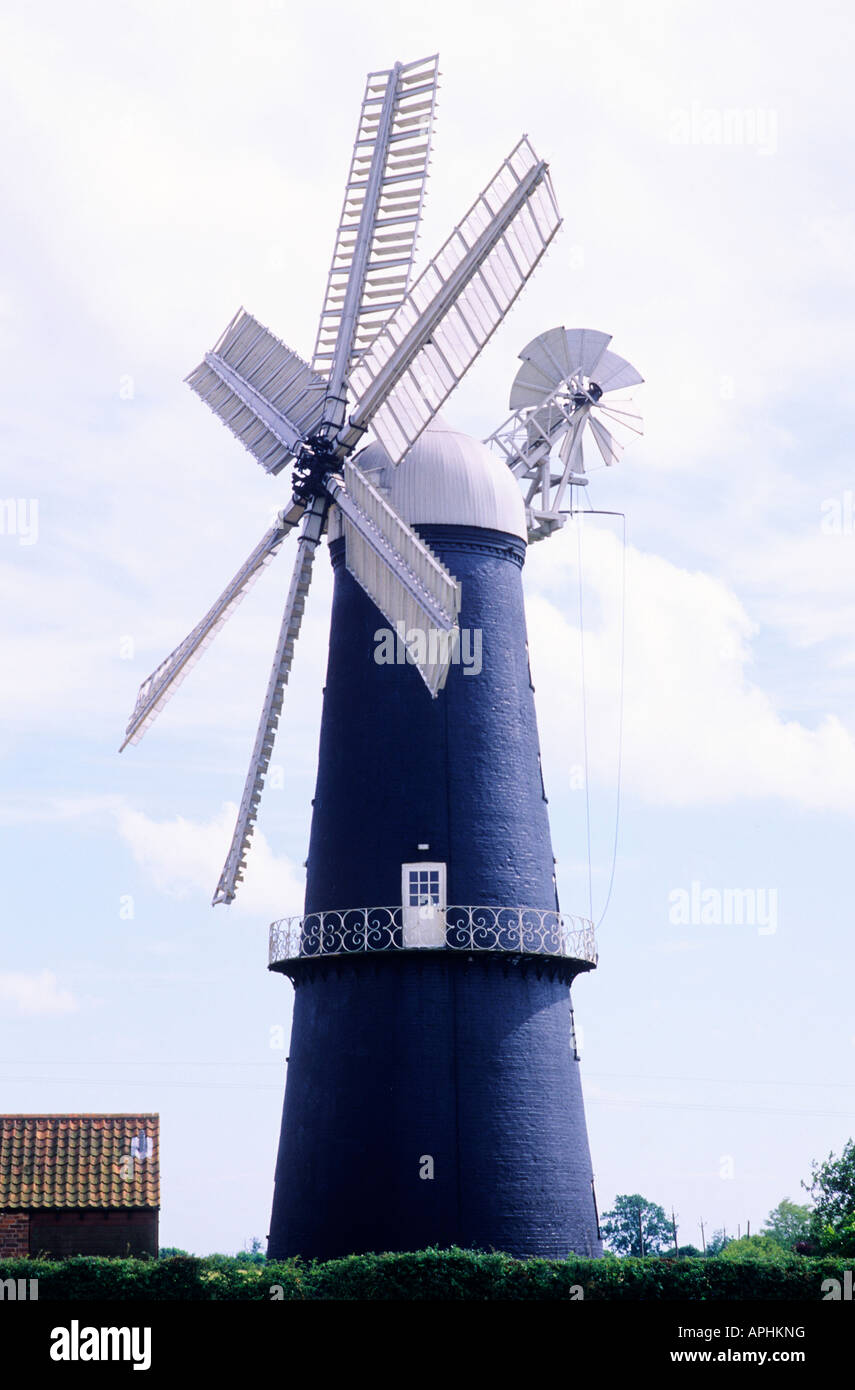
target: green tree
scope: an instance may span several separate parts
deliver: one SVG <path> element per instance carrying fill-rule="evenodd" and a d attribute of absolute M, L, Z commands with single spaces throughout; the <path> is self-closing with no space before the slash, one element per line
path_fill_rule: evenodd
<path fill-rule="evenodd" d="M 706 1243 L 706 1253 L 708 1257 L 719 1256 L 729 1243 L 729 1239 L 726 1234 L 723 1228 L 714 1232 L 710 1238 Z"/>
<path fill-rule="evenodd" d="M 648 1255 L 659 1254 L 673 1244 L 672 1227 L 662 1207 L 645 1199 L 639 1194 L 616 1196 L 613 1210 L 604 1213 L 601 1223 L 601 1231 L 606 1244 L 619 1256 L 638 1256 L 642 1254 L 641 1237 L 643 1232 L 643 1254 Z"/>
<path fill-rule="evenodd" d="M 789 1259 L 794 1258 L 793 1254 L 770 1236 L 765 1234 L 746 1236 L 729 1241 L 721 1253 L 721 1259 L 738 1262 L 751 1261 L 778 1264 L 785 1264 Z"/>
<path fill-rule="evenodd" d="M 811 1225 L 811 1237 L 825 1251 L 844 1255 L 855 1254 L 855 1140 L 850 1139 L 844 1146 L 839 1159 L 833 1153 L 821 1164 L 814 1162 L 810 1184 L 803 1182 L 802 1186 L 810 1193 L 814 1203 Z"/>
<path fill-rule="evenodd" d="M 785 1249 L 793 1250 L 799 1242 L 804 1242 L 810 1238 L 812 1215 L 809 1206 L 796 1204 L 788 1199 L 783 1199 L 769 1214 L 764 1224 L 762 1233 L 776 1242 Z"/>

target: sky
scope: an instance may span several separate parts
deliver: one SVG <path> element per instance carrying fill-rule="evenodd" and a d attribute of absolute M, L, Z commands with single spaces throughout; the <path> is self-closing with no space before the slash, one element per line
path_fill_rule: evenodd
<path fill-rule="evenodd" d="M 265 969 L 268 922 L 300 911 L 328 630 L 330 568 L 320 556 L 246 881 L 232 908 L 210 908 L 256 727 L 290 567 L 271 565 L 140 746 L 116 754 L 139 683 L 197 622 L 288 498 L 287 477 L 268 478 L 182 382 L 242 304 L 305 356 L 311 352 L 366 72 L 440 52 L 442 79 L 420 258 L 430 257 L 524 131 L 549 166 L 565 224 L 535 276 L 443 412 L 479 439 L 502 423 L 520 348 L 554 324 L 602 329 L 646 378 L 637 395 L 646 430 L 615 468 L 591 474 L 589 506 L 620 517 L 589 516 L 529 550 L 525 578 L 531 657 L 562 909 L 598 921 L 599 967 L 574 987 L 591 1149 L 601 1212 L 621 1193 L 639 1192 L 675 1212 L 682 1244 L 718 1228 L 752 1230 L 855 1130 L 851 866 L 855 786 L 855 471 L 852 466 L 855 184 L 843 144 L 852 119 L 852 16 L 846 4 L 819 0 L 807 18 L 791 3 L 493 3 L 308 7 L 279 2 L 5 4 L 0 15 L 0 115 L 5 173 L 0 238 L 0 590 L 2 597 L 0 860 L 0 1111 L 159 1111 L 162 1131 L 162 1244 L 232 1252 L 267 1233 L 292 1003 L 291 984 Z"/>

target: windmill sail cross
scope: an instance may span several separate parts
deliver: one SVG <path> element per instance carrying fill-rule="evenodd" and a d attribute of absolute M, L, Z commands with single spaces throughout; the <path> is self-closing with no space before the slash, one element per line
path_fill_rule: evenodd
<path fill-rule="evenodd" d="M 525 136 L 510 154 L 364 356 L 351 373 L 350 384 L 358 403 L 339 439 L 344 452 L 353 447 L 369 423 L 395 463 L 399 462 L 451 393 L 506 314 L 562 224 L 544 160 L 540 161 Z"/>

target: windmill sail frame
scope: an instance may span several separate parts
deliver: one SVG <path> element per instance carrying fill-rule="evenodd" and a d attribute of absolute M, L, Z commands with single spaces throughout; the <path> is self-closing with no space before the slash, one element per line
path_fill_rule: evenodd
<path fill-rule="evenodd" d="M 545 161 L 539 160 L 526 136 L 522 138 L 414 285 L 408 295 L 351 374 L 350 384 L 358 402 L 339 441 L 345 449 L 352 448 L 369 423 L 394 462 L 398 463 L 442 405 L 505 316 L 562 224 Z"/>
<path fill-rule="evenodd" d="M 368 75 L 312 360 L 313 371 L 328 378 L 327 417 L 337 430 L 344 422 L 344 387 L 351 367 L 367 350 L 391 314 L 398 308 L 408 290 L 427 181 L 438 78 L 438 55 Z"/>

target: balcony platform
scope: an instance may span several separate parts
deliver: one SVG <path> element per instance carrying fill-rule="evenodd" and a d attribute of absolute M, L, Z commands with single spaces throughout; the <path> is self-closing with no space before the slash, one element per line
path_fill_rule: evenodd
<path fill-rule="evenodd" d="M 391 953 L 494 955 L 519 959 L 544 958 L 566 965 L 568 976 L 595 969 L 598 960 L 593 922 L 551 910 L 518 907 L 462 906 L 406 908 L 397 906 L 334 910 L 281 919 L 270 924 L 269 969 L 292 975 L 303 965 L 330 957 L 361 957 Z"/>

